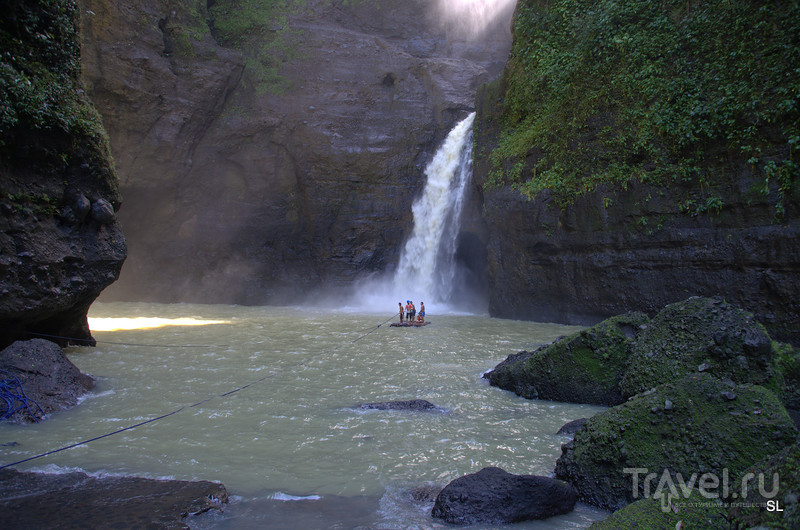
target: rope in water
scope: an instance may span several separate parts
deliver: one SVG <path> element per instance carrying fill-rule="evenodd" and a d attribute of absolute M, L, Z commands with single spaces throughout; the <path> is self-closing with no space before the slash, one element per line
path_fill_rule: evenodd
<path fill-rule="evenodd" d="M 286 370 L 272 373 L 230 391 L 209 397 L 193 404 L 184 406 L 162 415 L 101 435 L 27 458 L 11 463 L 0 466 L 0 470 L 11 467 L 83 445 L 143 426 L 177 414 L 185 409 L 199 406 L 216 398 L 226 397 L 259 383 L 276 376 Z M 352 344 L 372 333 L 397 315 L 395 314 L 385 321 L 379 324 L 363 335 L 349 343 Z M 297 367 L 305 365 L 308 361 L 304 361 L 293 366 Z"/>
<path fill-rule="evenodd" d="M 88 339 L 84 339 L 72 337 L 47 334 L 35 332 L 24 332 L 28 335 L 36 337 L 60 339 L 72 342 L 92 343 L 129 346 L 136 346 L 158 348 L 226 348 L 229 346 L 221 345 L 172 345 L 154 344 L 134 343 L 116 342 Z"/>

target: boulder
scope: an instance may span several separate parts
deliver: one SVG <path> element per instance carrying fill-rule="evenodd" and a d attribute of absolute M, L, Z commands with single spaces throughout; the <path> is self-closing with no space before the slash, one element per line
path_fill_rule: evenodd
<path fill-rule="evenodd" d="M 94 387 L 94 380 L 89 376 L 84 374 L 68 359 L 59 346 L 52 342 L 42 339 L 33 339 L 28 341 L 17 341 L 0 352 L 0 378 L 9 392 L 5 394 L 6 400 L 0 402 L 0 417 L 4 417 L 14 410 L 7 419 L 16 423 L 27 423 L 39 421 L 46 414 L 71 407 L 77 404 L 78 398 Z"/>
<path fill-rule="evenodd" d="M 668 305 L 657 314 L 632 346 L 627 368 L 620 384 L 623 394 L 628 397 L 650 389 L 662 383 L 677 380 L 690 373 L 705 372 L 740 383 L 751 383 L 765 385 L 777 385 L 773 379 L 776 375 L 775 360 L 776 354 L 770 337 L 763 326 L 755 320 L 752 314 L 726 302 L 720 297 L 709 298 L 693 297 L 683 301 Z"/>
<path fill-rule="evenodd" d="M 725 382 L 706 373 L 698 373 L 657 387 L 654 391 L 640 394 L 625 403 L 602 412 L 592 417 L 574 439 L 562 447 L 562 454 L 556 465 L 556 477 L 575 485 L 581 499 L 590 504 L 607 509 L 616 510 L 645 495 L 646 476 L 652 474 L 659 479 L 647 486 L 652 490 L 665 472 L 674 479 L 678 473 L 687 478 L 694 474 L 714 473 L 718 477 L 737 477 L 767 454 L 777 452 L 794 442 L 797 431 L 783 406 L 773 392 L 760 386 Z"/>
<path fill-rule="evenodd" d="M 607 319 L 592 327 L 542 347 L 533 352 L 521 352 L 511 355 L 490 372 L 484 375 L 492 385 L 514 392 L 525 398 L 605 405 L 615 405 L 623 402 L 624 398 L 619 388 L 619 384 L 625 372 L 630 350 L 642 328 L 646 326 L 649 320 L 643 313 L 629 313 Z"/>
<path fill-rule="evenodd" d="M 466 525 L 481 524 L 506 524 L 535 519 L 542 519 L 572 511 L 577 499 L 576 491 L 567 483 L 547 477 L 530 475 L 515 475 L 495 467 L 487 467 L 476 473 L 461 477 L 448 484 L 437 496 L 431 515 L 452 524 Z"/>
<path fill-rule="evenodd" d="M 651 497 L 640 499 L 613 513 L 606 519 L 592 524 L 590 530 L 617 530 L 664 529 L 668 530 L 679 529 L 730 530 L 731 526 L 727 518 L 727 511 L 724 506 L 702 496 L 698 490 L 692 490 L 687 497 L 671 504 L 665 504 Z"/>
<path fill-rule="evenodd" d="M 569 422 L 564 425 L 557 431 L 556 435 L 573 435 L 579 431 L 586 424 L 587 420 L 586 418 L 581 418 Z"/>
<path fill-rule="evenodd" d="M 370 403 L 360 404 L 358 408 L 365 409 L 388 410 L 417 411 L 437 411 L 441 409 L 428 401 L 420 399 L 415 399 L 413 400 L 407 400 Z"/>
<path fill-rule="evenodd" d="M 188 528 L 186 522 L 193 516 L 212 510 L 220 510 L 228 501 L 227 491 L 222 484 L 205 481 L 158 480 L 136 477 L 92 477 L 80 472 L 61 474 L 23 473 L 8 469 L 0 471 L 0 528 Z"/>
<path fill-rule="evenodd" d="M 752 474 L 752 479 L 747 481 L 746 488 L 741 490 L 739 499 L 745 501 L 731 503 L 729 518 L 737 528 L 800 528 L 800 507 L 797 502 L 800 497 L 800 442 L 795 444 L 755 465 L 746 472 Z M 774 509 L 769 509 L 769 501 Z M 777 477 L 777 489 L 775 481 Z"/>

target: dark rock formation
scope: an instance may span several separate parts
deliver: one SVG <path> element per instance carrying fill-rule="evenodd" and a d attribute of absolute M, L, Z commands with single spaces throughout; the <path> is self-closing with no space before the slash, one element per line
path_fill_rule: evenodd
<path fill-rule="evenodd" d="M 573 511 L 577 498 L 575 491 L 569 484 L 543 476 L 525 475 L 515 475 L 494 467 L 487 467 L 476 473 L 461 477 L 449 483 L 438 495 L 432 511 L 432 516 L 453 524 L 465 525 L 482 524 L 506 524 L 535 519 L 543 519 Z"/>
<path fill-rule="evenodd" d="M 718 298 L 693 298 L 669 305 L 657 314 L 632 346 L 630 359 L 620 386 L 626 397 L 642 392 L 664 382 L 668 382 L 698 371 L 711 373 L 720 378 L 727 378 L 737 383 L 770 384 L 776 375 L 776 353 L 769 335 L 761 324 L 754 319 L 753 315 Z"/>
<path fill-rule="evenodd" d="M 76 6 L 71 0 L 59 0 L 51 2 L 15 2 L 5 7 L 0 29 L 0 40 L 4 53 L 0 59 L 0 156 L 0 341 L 1 348 L 18 339 L 30 338 L 28 331 L 77 338 L 82 343 L 92 342 L 86 319 L 87 309 L 103 289 L 117 278 L 126 253 L 125 241 L 114 219 L 121 202 L 117 187 L 117 175 L 112 164 L 105 135 L 98 114 L 84 96 L 79 80 L 80 69 Z"/>
<path fill-rule="evenodd" d="M 228 502 L 228 495 L 223 485 L 205 481 L 156 480 L 134 477 L 115 477 L 95 478 L 82 473 L 55 474 L 23 473 L 8 469 L 0 471 L 0 523 L 3 528 L 186 528 L 192 517 L 212 509 L 219 510 Z"/>
<path fill-rule="evenodd" d="M 86 89 L 103 116 L 120 174 L 127 207 L 118 213 L 132 252 L 121 279 L 108 292 L 109 298 L 254 303 L 296 301 L 324 284 L 343 286 L 362 275 L 394 268 L 403 241 L 411 227 L 411 203 L 424 183 L 423 168 L 451 127 L 474 106 L 474 91 L 502 69 L 510 43 L 508 10 L 476 39 L 428 15 L 428 8 L 436 4 L 377 0 L 367 2 L 313 1 L 266 29 L 265 40 L 283 34 L 287 44 L 255 58 L 233 42 L 224 41 L 217 26 L 208 21 L 217 12 L 189 1 L 134 0 L 124 4 L 81 0 Z M 264 65 L 275 65 L 278 79 L 268 84 L 261 76 Z M 463 251 L 464 260 L 482 260 L 483 252 Z M 464 235 L 464 245 L 477 240 Z M 474 198 L 467 209 L 478 210 Z"/>
<path fill-rule="evenodd" d="M 420 399 L 415 399 L 414 400 L 410 400 L 383 402 L 369 403 L 359 405 L 359 408 L 364 409 L 387 410 L 416 411 L 441 411 L 441 409 L 428 401 Z"/>
<path fill-rule="evenodd" d="M 573 435 L 579 431 L 586 424 L 587 420 L 586 418 L 581 418 L 569 422 L 564 425 L 557 431 L 556 435 Z"/>
<path fill-rule="evenodd" d="M 65 355 L 59 346 L 49 340 L 33 339 L 28 341 L 17 341 L 0 352 L 0 380 L 8 380 L 15 379 L 22 387 L 13 391 L 13 395 L 25 397 L 35 403 L 26 404 L 24 399 L 8 399 L 7 403 L 0 402 L 0 418 L 11 410 L 20 409 L 9 417 L 9 421 L 21 423 L 38 421 L 46 414 L 71 407 L 77 404 L 79 398 L 94 387 L 94 380 L 89 376 L 82 373 Z"/>
<path fill-rule="evenodd" d="M 724 382 L 705 372 L 657 387 L 653 392 L 640 394 L 623 404 L 602 412 L 591 418 L 573 440 L 562 447 L 562 455 L 556 464 L 556 477 L 574 484 L 581 499 L 590 504 L 612 510 L 618 509 L 643 496 L 647 474 L 654 473 L 659 480 L 666 469 L 675 481 L 678 473 L 687 480 L 693 474 L 713 473 L 718 477 L 723 477 L 723 470 L 734 480 L 766 454 L 772 454 L 793 443 L 797 432 L 781 403 L 771 391 L 757 385 L 738 385 Z M 634 497 L 632 469 L 638 471 L 638 492 Z M 658 483 L 649 485 L 651 495 Z"/>
<path fill-rule="evenodd" d="M 522 352 L 511 355 L 493 370 L 484 375 L 492 385 L 514 392 L 525 398 L 608 405 L 615 405 L 624 401 L 619 385 L 625 371 L 631 348 L 638 334 L 648 321 L 647 316 L 641 313 L 632 313 L 610 318 L 591 328 L 544 346 L 533 352 Z"/>

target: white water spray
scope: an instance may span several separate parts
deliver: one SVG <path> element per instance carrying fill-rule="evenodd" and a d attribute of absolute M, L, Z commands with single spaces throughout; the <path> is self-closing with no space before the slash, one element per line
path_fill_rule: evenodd
<path fill-rule="evenodd" d="M 430 299 L 436 303 L 447 303 L 450 299 L 454 288 L 453 281 L 455 277 L 455 254 L 465 190 L 471 174 L 472 142 L 472 126 L 475 114 L 472 113 L 454 128 L 425 170 L 427 181 L 423 194 L 413 205 L 414 225 L 412 233 L 403 250 L 394 280 L 395 293 L 405 293 L 415 301 Z"/>

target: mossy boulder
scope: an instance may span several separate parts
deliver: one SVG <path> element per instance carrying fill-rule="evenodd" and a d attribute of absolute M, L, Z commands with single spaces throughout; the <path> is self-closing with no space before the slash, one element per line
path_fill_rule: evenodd
<path fill-rule="evenodd" d="M 607 509 L 616 510 L 645 495 L 644 475 L 654 473 L 660 479 L 666 469 L 671 476 L 711 473 L 736 477 L 765 456 L 779 451 L 795 441 L 796 430 L 784 407 L 772 391 L 757 385 L 739 385 L 721 380 L 707 373 L 695 373 L 636 396 L 625 403 L 593 416 L 572 441 L 564 445 L 556 467 L 556 477 L 574 484 L 584 502 Z M 633 494 L 634 474 L 631 469 L 647 470 L 638 480 L 638 494 Z"/>
<path fill-rule="evenodd" d="M 782 382 L 779 394 L 786 408 L 792 411 L 800 412 L 800 350 L 794 349 L 791 345 L 787 344 L 775 343 L 774 348 L 777 353 L 776 360 L 777 368 L 780 374 Z"/>
<path fill-rule="evenodd" d="M 652 498 L 642 498 L 613 513 L 607 519 L 593 523 L 590 530 L 637 530 L 641 529 L 656 530 L 673 530 L 680 528 L 711 530 L 730 530 L 730 525 L 727 519 L 727 510 L 722 502 L 704 498 L 697 490 L 692 490 L 688 497 L 673 505 L 665 505 L 659 500 Z"/>
<path fill-rule="evenodd" d="M 564 338 L 531 352 L 524 351 L 511 355 L 485 376 L 492 385 L 511 391 L 525 398 L 606 405 L 615 405 L 623 402 L 624 398 L 619 388 L 619 384 L 626 369 L 626 362 L 637 335 L 650 319 L 643 313 L 629 313 L 607 319 L 592 327 Z"/>
<path fill-rule="evenodd" d="M 792 529 L 800 528 L 800 509 L 797 504 L 800 493 L 800 442 L 791 446 L 759 463 L 746 471 L 754 476 L 747 483 L 747 489 L 742 491 L 740 498 L 744 498 L 744 502 L 731 502 L 729 518 L 736 527 L 741 528 L 764 527 L 769 528 Z"/>
<path fill-rule="evenodd" d="M 639 336 L 632 348 L 627 370 L 621 382 L 621 391 L 628 397 L 650 389 L 661 383 L 677 380 L 688 374 L 707 371 L 721 378 L 728 378 L 737 383 L 750 383 L 770 386 L 777 389 L 775 360 L 776 355 L 771 338 L 762 325 L 754 319 L 753 315 L 717 297 L 711 298 L 693 297 L 683 301 L 668 305 L 653 318 L 649 325 Z"/>

